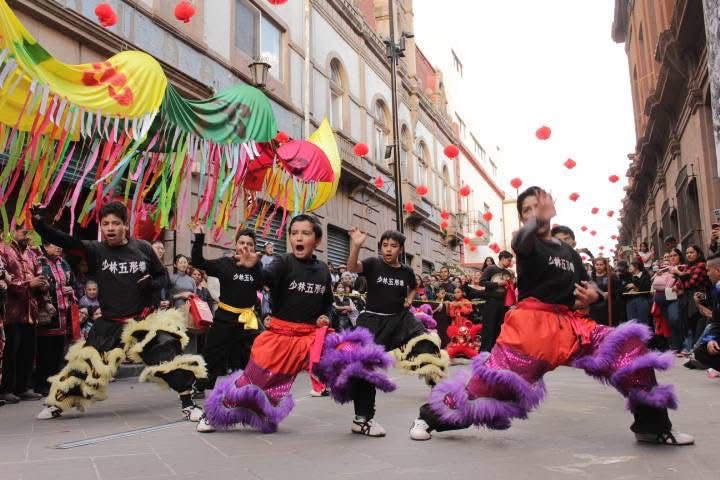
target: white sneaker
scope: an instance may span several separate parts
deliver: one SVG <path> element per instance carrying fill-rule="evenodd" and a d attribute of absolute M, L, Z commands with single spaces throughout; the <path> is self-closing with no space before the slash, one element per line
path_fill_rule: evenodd
<path fill-rule="evenodd" d="M 423 420 L 418 418 L 414 421 L 413 425 L 410 430 L 410 438 L 414 440 L 420 441 L 424 441 L 428 440 L 432 438 L 429 425 Z"/>
<path fill-rule="evenodd" d="M 659 434 L 645 433 L 636 433 L 635 436 L 638 442 L 649 443 L 673 446 L 694 445 L 694 438 L 692 435 L 676 432 L 667 431 Z"/>
<path fill-rule="evenodd" d="M 202 417 L 204 413 L 202 408 L 197 405 L 193 405 L 183 408 L 182 407 L 182 411 L 185 415 L 187 420 L 194 422 L 199 422 Z"/>
<path fill-rule="evenodd" d="M 216 430 L 208 421 L 205 415 L 203 414 L 196 428 L 196 431 L 202 433 L 210 433 L 215 431 Z"/>
<path fill-rule="evenodd" d="M 41 420 L 57 418 L 62 415 L 62 411 L 59 407 L 53 406 L 45 406 L 41 412 L 35 417 Z"/>
<path fill-rule="evenodd" d="M 352 425 L 351 430 L 354 433 L 360 434 L 372 437 L 384 437 L 386 434 L 386 430 L 378 423 L 373 419 L 368 420 L 362 419 L 357 419 L 357 416 L 353 421 Z"/>

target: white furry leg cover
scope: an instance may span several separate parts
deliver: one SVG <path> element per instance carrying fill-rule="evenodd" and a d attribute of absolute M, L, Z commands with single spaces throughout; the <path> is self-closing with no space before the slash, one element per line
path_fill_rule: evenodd
<path fill-rule="evenodd" d="M 184 316 L 177 310 L 166 310 L 153 313 L 143 320 L 130 322 L 123 330 L 122 339 L 128 359 L 138 362 L 143 362 L 148 365 L 141 373 L 140 378 L 141 382 L 151 381 L 167 388 L 171 388 L 179 393 L 189 390 L 197 378 L 207 378 L 207 373 L 204 359 L 199 355 L 183 355 L 182 352 L 189 342 L 184 323 Z"/>
<path fill-rule="evenodd" d="M 94 347 L 86 346 L 84 341 L 79 341 L 70 347 L 66 356 L 67 364 L 58 374 L 48 379 L 50 386 L 49 394 L 45 401 L 46 405 L 55 406 L 63 410 L 67 410 L 74 407 L 81 411 L 85 410 L 92 402 L 104 400 L 107 396 L 106 388 L 110 380 L 116 373 L 120 363 L 124 357 L 122 348 L 116 348 L 103 353 L 98 352 Z"/>
<path fill-rule="evenodd" d="M 411 374 L 416 374 L 425 381 L 428 385 L 433 386 L 448 375 L 449 359 L 448 353 L 440 348 L 441 341 L 438 335 L 434 333 L 424 333 L 413 338 L 404 345 L 396 349 L 391 352 L 397 361 L 396 365 L 404 371 Z"/>

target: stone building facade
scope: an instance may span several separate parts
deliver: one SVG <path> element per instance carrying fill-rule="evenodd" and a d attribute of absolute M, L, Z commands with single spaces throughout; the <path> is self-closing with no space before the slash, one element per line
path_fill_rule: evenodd
<path fill-rule="evenodd" d="M 627 173 L 629 181 L 623 203 L 620 245 L 637 245 L 644 240 L 655 247 L 656 252 L 663 252 L 663 238 L 673 235 L 685 247 L 694 243 L 705 247 L 709 240 L 711 226 L 716 220 L 713 210 L 720 207 L 720 184 L 713 132 L 708 56 L 702 0 L 616 0 L 612 36 L 615 41 L 624 43 L 628 58 L 637 141 L 635 151 L 629 155 L 630 163 Z"/>
<path fill-rule="evenodd" d="M 277 7 L 264 0 L 230 0 L 194 1 L 197 13 L 188 25 L 174 19 L 175 0 L 110 0 L 119 17 L 118 24 L 106 30 L 97 23 L 94 13 L 98 0 L 8 0 L 10 5 L 33 35 L 58 58 L 65 63 L 96 62 L 124 49 L 145 50 L 160 61 L 172 83 L 187 97 L 206 97 L 237 82 L 250 82 L 249 62 L 260 55 L 272 65 L 265 91 L 271 101 L 280 129 L 297 139 L 312 132 L 303 132 L 303 75 L 305 47 L 303 1 L 293 0 Z M 315 213 L 322 221 L 325 233 L 318 257 L 335 263 L 344 262 L 349 246 L 346 230 L 355 225 L 370 233 L 366 255 L 373 253 L 379 233 L 395 226 L 394 195 L 391 159 L 386 159 L 385 147 L 392 143 L 390 74 L 383 41 L 388 31 L 388 0 L 312 0 L 310 45 L 311 59 L 310 103 L 312 130 L 327 116 L 334 128 L 343 164 L 341 179 L 336 197 Z M 444 146 L 458 142 L 457 127 L 447 111 L 441 75 L 422 54 L 411 37 L 399 68 L 399 109 L 404 201 L 414 201 L 417 210 L 406 219 L 407 251 L 414 270 L 431 271 L 443 264 L 459 264 L 463 245 L 452 227 L 447 235 L 440 228 L 440 211 L 456 212 L 461 208 L 456 191 L 461 183 L 459 159 L 447 159 L 443 153 Z M 191 232 L 181 229 L 165 234 L 167 254 L 190 252 Z M 413 32 L 412 0 L 396 0 L 397 31 Z M 228 237 L 208 247 L 208 256 L 227 253 Z M 364 159 L 351 154 L 355 143 L 368 143 L 371 152 Z M 414 192 L 418 184 L 428 185 L 430 193 L 422 199 Z M 274 241 L 278 250 L 285 250 L 285 239 L 272 236 L 261 241 Z M 376 177 L 384 177 L 385 187 L 379 190 L 372 185 Z M 235 224 L 245 221 L 239 211 Z"/>

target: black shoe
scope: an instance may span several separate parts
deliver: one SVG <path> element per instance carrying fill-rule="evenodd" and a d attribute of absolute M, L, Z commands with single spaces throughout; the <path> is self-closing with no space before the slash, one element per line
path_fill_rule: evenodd
<path fill-rule="evenodd" d="M 15 404 L 19 403 L 21 399 L 17 396 L 11 393 L 7 393 L 3 394 L 0 394 L 0 400 L 2 400 L 7 404 Z"/>
<path fill-rule="evenodd" d="M 19 400 L 26 401 L 32 401 L 39 400 L 43 398 L 44 398 L 41 394 L 37 393 L 31 389 L 29 389 L 17 396 L 21 399 Z"/>

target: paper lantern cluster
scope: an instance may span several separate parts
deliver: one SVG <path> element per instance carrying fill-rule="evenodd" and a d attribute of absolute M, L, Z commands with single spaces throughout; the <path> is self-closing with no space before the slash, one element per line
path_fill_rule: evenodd
<path fill-rule="evenodd" d="M 118 18 L 116 13 L 110 4 L 102 1 L 95 9 L 95 13 L 97 17 L 99 22 L 102 26 L 107 28 L 113 26 L 117 23 Z"/>

